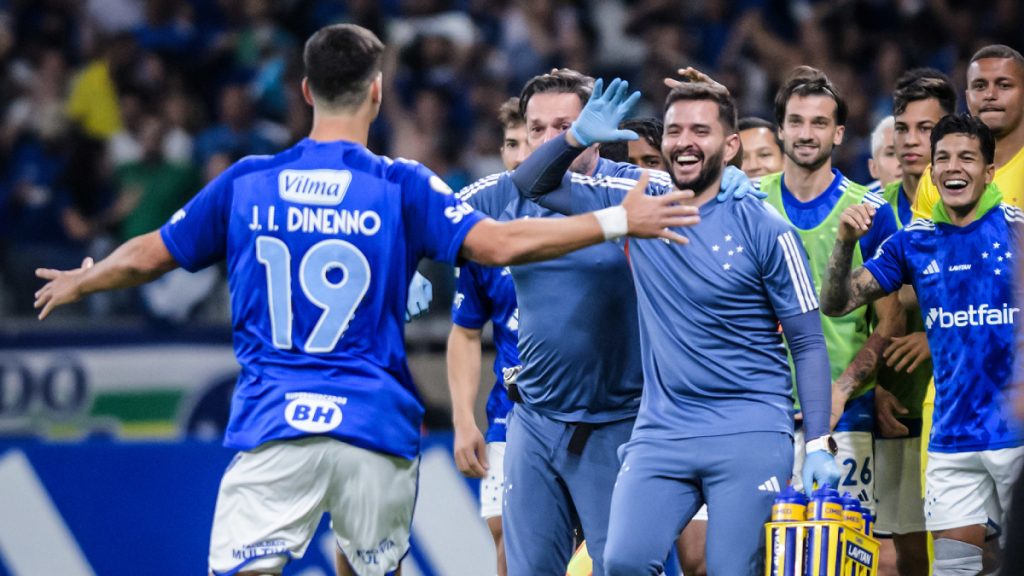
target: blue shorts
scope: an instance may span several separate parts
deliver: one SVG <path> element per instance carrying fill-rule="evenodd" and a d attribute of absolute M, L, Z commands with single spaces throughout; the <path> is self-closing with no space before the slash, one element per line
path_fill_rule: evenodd
<path fill-rule="evenodd" d="M 604 576 L 602 557 L 607 534 L 612 493 L 619 467 L 617 449 L 628 440 L 634 423 L 634 418 L 595 425 L 578 455 L 570 451 L 570 442 L 578 426 L 541 415 L 522 404 L 516 404 L 509 416 L 505 457 L 505 485 L 503 525 L 508 573 L 512 575 L 531 574 L 564 574 L 573 551 L 573 509 L 577 514 L 593 560 L 593 576 Z"/>
<path fill-rule="evenodd" d="M 624 448 L 622 466 L 613 494 L 608 539 L 604 554 L 604 567 L 608 575 L 656 575 L 661 573 L 674 541 L 702 504 L 708 504 L 706 564 L 708 573 L 717 576 L 746 576 L 763 573 L 764 547 L 764 523 L 769 520 L 773 501 L 790 477 L 793 457 L 793 440 L 789 434 L 777 432 L 747 433 L 673 440 L 643 438 L 631 440 Z"/>

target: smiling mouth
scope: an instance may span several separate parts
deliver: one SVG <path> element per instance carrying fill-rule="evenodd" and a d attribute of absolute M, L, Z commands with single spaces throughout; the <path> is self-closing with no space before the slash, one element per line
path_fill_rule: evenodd
<path fill-rule="evenodd" d="M 684 167 L 688 167 L 697 164 L 700 160 L 699 156 L 692 154 L 679 154 L 674 157 L 675 163 Z"/>
<path fill-rule="evenodd" d="M 964 179 L 954 178 L 943 181 L 943 185 L 946 189 L 951 190 L 961 190 L 967 188 L 968 182 Z"/>

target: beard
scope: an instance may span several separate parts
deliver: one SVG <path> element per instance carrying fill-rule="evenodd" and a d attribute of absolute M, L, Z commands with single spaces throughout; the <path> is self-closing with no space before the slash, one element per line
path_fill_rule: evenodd
<path fill-rule="evenodd" d="M 720 177 L 724 169 L 723 163 L 724 153 L 724 146 L 710 156 L 703 159 L 703 164 L 699 173 L 693 178 L 687 181 L 679 180 L 671 167 L 675 164 L 671 160 L 671 158 L 677 156 L 680 152 L 674 152 L 670 158 L 663 158 L 669 168 L 669 173 L 673 183 L 678 190 L 692 190 L 696 196 L 700 196 L 707 187 Z"/>
<path fill-rule="evenodd" d="M 794 151 L 794 146 L 786 145 L 784 148 L 785 155 L 796 165 L 809 171 L 813 171 L 824 165 L 831 157 L 831 156 L 834 147 L 830 146 L 826 149 L 824 146 L 820 146 L 818 155 L 806 160 L 798 158 Z"/>

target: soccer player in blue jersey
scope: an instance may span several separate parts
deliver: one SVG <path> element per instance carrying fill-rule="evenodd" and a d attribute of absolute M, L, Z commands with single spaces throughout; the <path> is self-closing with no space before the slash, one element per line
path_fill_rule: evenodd
<path fill-rule="evenodd" d="M 916 290 L 933 357 L 936 395 L 933 426 L 928 448 L 925 510 L 927 529 L 933 533 L 935 560 L 932 573 L 938 576 L 976 575 L 983 570 L 983 547 L 989 530 L 999 531 L 1004 522 L 1012 486 L 1024 460 L 1024 443 L 1007 397 L 1011 385 L 1015 350 L 1015 330 L 1019 325 L 1021 290 L 1014 277 L 1024 212 L 1003 202 L 998 188 L 992 185 L 995 141 L 989 129 L 975 116 L 944 116 L 931 131 L 932 181 L 941 194 L 931 219 L 918 219 L 886 241 L 874 257 L 851 272 L 852 251 L 859 237 L 868 229 L 876 213 L 874 207 L 863 205 L 849 207 L 844 213 L 822 291 L 822 310 L 836 316 L 911 284 Z"/>
<path fill-rule="evenodd" d="M 384 46 L 370 31 L 354 25 L 333 25 L 320 30 L 305 43 L 302 91 L 314 110 L 311 136 L 277 155 L 244 158 L 211 182 L 161 229 L 130 240 L 94 266 L 70 271 L 39 269 L 36 275 L 50 281 L 36 293 L 41 319 L 58 307 L 95 291 L 139 285 L 177 267 L 196 270 L 226 259 L 231 293 L 235 352 L 241 367 L 224 444 L 240 451 L 222 478 L 212 530 L 209 563 L 212 574 L 279 574 L 290 558 L 302 556 L 324 512 L 330 513 L 338 547 L 338 574 L 382 575 L 397 568 L 409 545 L 409 526 L 414 508 L 423 407 L 405 360 L 403 325 L 407 286 L 421 257 L 453 263 L 466 258 L 493 266 L 550 258 L 630 233 L 686 241 L 668 227 L 693 224 L 695 209 L 670 205 L 686 195 L 655 200 L 642 193 L 642 181 L 619 208 L 575 218 L 497 223 L 458 200 L 441 179 L 417 162 L 392 160 L 372 154 L 365 147 L 370 125 L 379 112 L 382 95 L 381 66 Z"/>
<path fill-rule="evenodd" d="M 457 269 L 457 287 L 452 309 L 453 325 L 448 337 L 447 354 L 448 382 L 452 400 L 454 438 L 454 456 L 457 467 L 465 476 L 483 479 L 480 485 L 480 511 L 495 541 L 498 576 L 507 574 L 503 541 L 502 518 L 507 416 L 513 405 L 507 394 L 506 383 L 514 383 L 520 367 L 517 348 L 519 316 L 514 287 L 509 268 L 490 268 L 470 262 Z M 502 161 L 507 170 L 514 170 L 528 154 L 525 123 L 519 111 L 519 98 L 510 98 L 499 109 L 499 119 L 503 127 Z M 496 379 L 486 403 L 487 430 L 486 439 L 477 426 L 474 407 L 480 384 L 480 367 L 482 355 L 481 332 L 487 322 L 491 322 L 496 353 L 493 368 Z"/>
<path fill-rule="evenodd" d="M 862 238 L 856 250 L 856 258 L 868 258 L 885 239 L 897 230 L 894 213 L 880 196 L 853 182 L 832 166 L 831 151 L 843 141 L 847 112 L 846 103 L 823 72 L 803 65 L 795 70 L 776 94 L 774 111 L 785 153 L 783 172 L 762 177 L 759 188 L 784 218 L 795 226 L 810 261 L 813 281 L 819 286 L 834 241 L 840 213 L 849 205 L 866 203 L 881 207 L 869 233 Z M 844 474 L 838 490 L 852 492 L 867 509 L 874 510 L 873 471 L 874 378 L 886 346 L 893 336 L 903 335 L 904 316 L 896 294 L 873 303 L 877 325 L 871 326 L 871 310 L 860 308 L 841 318 L 821 317 L 829 354 L 833 386 L 832 424 L 839 449 L 837 460 Z M 804 453 L 802 432 L 797 433 L 794 478 L 798 486 L 800 465 Z"/>
<path fill-rule="evenodd" d="M 921 446 L 923 403 L 932 374 L 931 356 L 917 300 L 911 286 L 905 286 L 898 291 L 906 313 L 907 335 L 894 338 L 883 354 L 886 362 L 878 371 L 875 399 L 876 421 L 875 448 L 875 492 L 877 503 L 875 531 L 881 541 L 880 562 L 894 564 L 894 570 L 903 576 L 925 576 L 929 568 L 921 476 Z M 902 173 L 900 180 L 889 184 L 883 189 L 883 196 L 896 213 L 900 228 L 908 226 L 913 218 L 911 211 L 921 178 L 931 159 L 930 132 L 942 117 L 955 112 L 957 94 L 948 77 L 934 69 L 921 68 L 908 71 L 898 79 L 893 96 L 894 125 L 893 142 Z"/>
<path fill-rule="evenodd" d="M 795 232 L 773 209 L 754 197 L 723 203 L 713 201 L 721 191 L 725 166 L 739 151 L 735 105 L 726 88 L 707 82 L 684 82 L 672 89 L 666 101 L 662 153 L 669 170 L 669 183 L 648 185 L 649 195 L 689 189 L 695 194 L 685 203 L 700 207 L 701 223 L 682 233 L 691 241 L 682 251 L 660 242 L 630 241 L 630 260 L 637 291 L 645 390 L 632 436 L 622 451 L 622 461 L 613 496 L 605 564 L 606 574 L 658 574 L 677 535 L 703 503 L 708 503 L 707 573 L 728 576 L 757 574 L 764 555 L 763 523 L 768 520 L 772 502 L 791 474 L 793 454 L 791 380 L 779 321 L 795 360 L 798 392 L 804 405 L 805 426 L 811 439 L 803 472 L 806 485 L 837 482 L 838 471 L 829 450 L 830 377 L 816 299 L 805 256 Z M 592 178 L 564 172 L 580 145 L 620 137 L 606 126 L 617 126 L 618 116 L 589 104 L 564 138 L 555 139 L 531 155 L 516 173 L 537 185 L 522 190 L 570 213 L 615 204 L 631 181 L 617 178 Z"/>

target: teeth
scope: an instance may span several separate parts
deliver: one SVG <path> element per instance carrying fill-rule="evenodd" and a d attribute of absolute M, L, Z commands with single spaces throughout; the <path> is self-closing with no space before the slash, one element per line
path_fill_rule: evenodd
<path fill-rule="evenodd" d="M 946 187 L 956 189 L 962 188 L 967 186 L 967 181 L 960 179 L 953 179 L 945 182 Z"/>
<path fill-rule="evenodd" d="M 694 155 L 678 155 L 676 158 L 676 162 L 685 163 L 693 163 L 698 161 L 700 159 Z"/>

